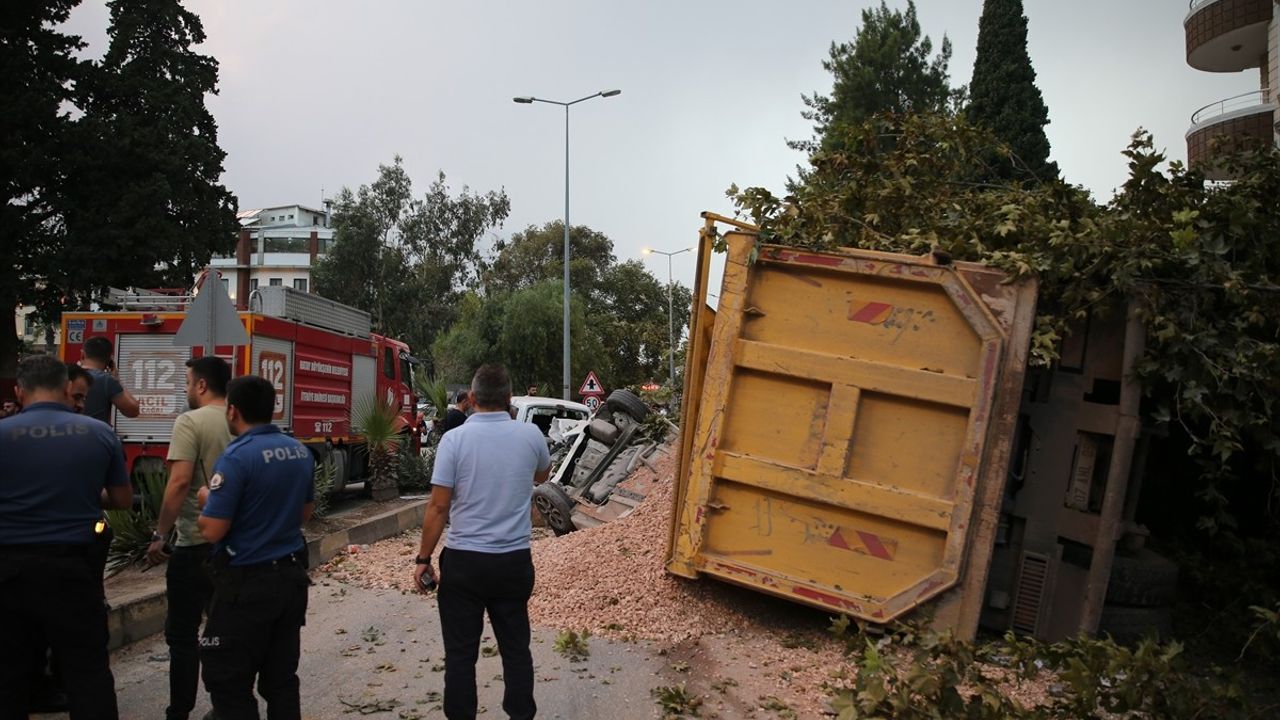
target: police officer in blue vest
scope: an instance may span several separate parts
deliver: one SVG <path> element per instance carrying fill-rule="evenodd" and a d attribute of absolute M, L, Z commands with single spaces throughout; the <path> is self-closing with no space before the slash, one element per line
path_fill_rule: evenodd
<path fill-rule="evenodd" d="M 18 394 L 25 410 L 0 422 L 0 638 L 0 718 L 27 718 L 30 688 L 34 686 L 29 659 L 36 644 L 47 641 L 60 661 L 72 719 L 117 717 L 117 702 L 107 653 L 108 631 L 101 570 L 92 560 L 96 527 L 104 509 L 125 509 L 133 503 L 121 442 L 104 422 L 73 413 L 66 365 L 55 358 L 37 354 L 23 359 L 17 368 Z"/>
<path fill-rule="evenodd" d="M 313 457 L 304 446 L 271 423 L 276 392 L 270 382 L 258 376 L 244 376 L 228 382 L 226 400 L 228 425 L 235 438 L 226 448 L 207 484 L 197 495 L 203 510 L 197 524 L 205 540 L 216 544 L 210 570 L 214 590 L 201 642 L 202 675 L 213 705 L 213 716 L 222 720 L 259 719 L 257 700 L 253 695 L 255 678 L 272 720 L 300 719 L 300 698 L 297 672 L 300 650 L 300 630 L 305 621 L 309 580 L 302 526 L 310 517 L 314 508 Z"/>

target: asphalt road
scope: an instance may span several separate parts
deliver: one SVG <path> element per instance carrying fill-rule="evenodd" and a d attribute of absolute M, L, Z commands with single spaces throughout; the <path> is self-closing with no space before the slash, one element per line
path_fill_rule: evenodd
<path fill-rule="evenodd" d="M 439 698 L 443 690 L 443 651 L 439 637 L 439 619 L 434 599 L 388 591 L 373 591 L 337 584 L 312 586 L 308 622 L 303 631 L 300 670 L 303 717 L 314 720 L 363 717 L 403 719 L 442 717 Z M 535 629 L 533 648 L 539 718 L 656 718 L 660 713 L 650 691 L 656 687 L 669 684 L 668 660 L 655 645 L 589 639 L 590 656 L 582 662 L 570 662 L 554 651 L 555 631 Z M 168 668 L 163 637 L 158 635 L 117 651 L 111 656 L 122 718 L 162 718 L 168 697 Z M 501 709 L 501 665 L 491 631 L 486 627 L 477 674 L 482 716 L 505 717 Z M 198 720 L 210 708 L 203 690 L 192 718 Z M 41 715 L 37 718 L 63 718 L 67 715 Z"/>

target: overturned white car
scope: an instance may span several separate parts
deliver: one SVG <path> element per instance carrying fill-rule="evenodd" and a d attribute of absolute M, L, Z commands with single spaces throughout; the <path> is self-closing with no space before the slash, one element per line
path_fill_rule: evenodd
<path fill-rule="evenodd" d="M 627 488 L 624 482 L 640 463 L 647 463 L 664 439 L 675 427 L 664 418 L 652 416 L 648 407 L 638 396 L 624 388 L 612 392 L 596 415 L 586 420 L 553 419 L 548 434 L 552 455 L 553 473 L 548 481 L 534 489 L 533 503 L 553 531 L 558 535 L 593 526 L 628 514 L 645 497 L 634 488 Z"/>

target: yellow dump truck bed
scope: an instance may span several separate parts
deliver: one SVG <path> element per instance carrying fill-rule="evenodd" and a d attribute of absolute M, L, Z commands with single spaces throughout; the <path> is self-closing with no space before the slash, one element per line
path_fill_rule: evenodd
<path fill-rule="evenodd" d="M 686 578 L 705 574 L 869 621 L 886 622 L 933 600 L 939 623 L 973 635 L 989 561 L 1034 310 L 1034 281 L 1010 282 L 996 270 L 968 263 L 940 265 L 930 258 L 850 250 L 819 252 L 759 244 L 749 225 L 725 235 L 728 255 L 717 312 L 704 311 L 710 232 L 704 232 L 686 372 L 682 452 L 667 569 Z"/>

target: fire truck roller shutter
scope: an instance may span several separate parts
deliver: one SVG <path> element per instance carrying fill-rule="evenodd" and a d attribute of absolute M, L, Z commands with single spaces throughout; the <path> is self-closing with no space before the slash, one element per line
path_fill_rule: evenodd
<path fill-rule="evenodd" d="M 128 418 L 114 411 L 114 425 L 123 442 L 169 442 L 173 424 L 179 415 L 188 409 L 185 387 L 185 362 L 192 356 L 192 348 L 173 345 L 173 334 L 121 334 L 116 337 L 117 355 L 117 374 L 123 386 L 137 398 L 141 413 L 135 418 Z"/>
<path fill-rule="evenodd" d="M 271 382 L 276 392 L 276 404 L 272 422 L 286 431 L 292 430 L 292 408 L 294 355 L 292 342 L 268 337 L 255 336 L 253 340 L 253 354 L 251 372 L 264 378 Z"/>

